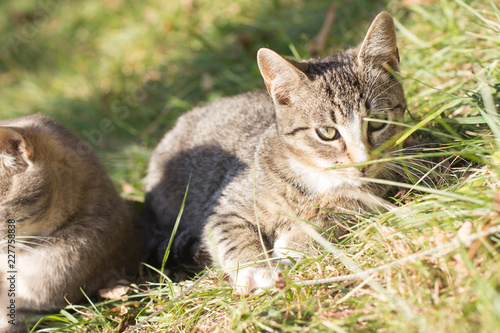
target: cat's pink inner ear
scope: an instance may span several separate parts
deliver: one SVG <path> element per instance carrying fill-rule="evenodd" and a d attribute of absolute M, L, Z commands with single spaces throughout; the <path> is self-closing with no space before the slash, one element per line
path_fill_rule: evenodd
<path fill-rule="evenodd" d="M 382 67 L 389 66 L 394 70 L 398 70 L 399 61 L 399 57 L 397 45 L 396 32 L 393 19 L 389 13 L 384 11 L 377 15 L 377 16 L 373 21 L 360 47 L 359 46 L 358 59 L 363 66 L 371 65 L 377 67 Z"/>
<path fill-rule="evenodd" d="M 257 58 L 258 64 L 261 74 L 263 77 L 268 91 L 278 104 L 285 105 L 289 105 L 291 97 L 290 94 L 290 89 L 295 81 L 299 78 L 292 67 L 292 65 L 285 59 L 270 49 L 262 48 L 258 51 Z"/>
<path fill-rule="evenodd" d="M 28 140 L 19 133 L 13 129 L 7 128 L 0 128 L 0 154 L 4 154 L 12 156 L 22 156 L 28 159 L 32 157 L 32 149 L 30 145 Z"/>

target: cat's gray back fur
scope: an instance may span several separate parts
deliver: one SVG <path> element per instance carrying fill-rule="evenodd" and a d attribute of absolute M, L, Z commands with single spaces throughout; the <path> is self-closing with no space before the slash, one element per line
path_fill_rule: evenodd
<path fill-rule="evenodd" d="M 264 132 L 275 131 L 275 115 L 272 100 L 266 92 L 260 91 L 217 100 L 212 104 L 196 108 L 178 119 L 175 127 L 165 135 L 153 153 L 146 180 L 147 204 L 155 216 L 153 218 L 166 230 L 170 231 L 181 207 L 183 198 L 188 185 L 190 189 L 187 196 L 186 205 L 189 209 L 184 210 L 178 236 L 179 242 L 186 241 L 179 235 L 201 237 L 207 218 L 211 215 L 223 192 L 231 182 L 249 172 L 249 166 L 253 165 L 255 151 Z M 242 197 L 240 191 L 246 187 L 237 187 L 229 191 L 234 200 Z M 167 171 L 171 176 L 165 177 Z M 164 245 L 159 252 L 164 250 Z"/>

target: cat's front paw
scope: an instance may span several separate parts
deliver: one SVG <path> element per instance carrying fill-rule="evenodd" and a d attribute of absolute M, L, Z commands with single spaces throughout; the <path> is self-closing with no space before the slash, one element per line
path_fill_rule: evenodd
<path fill-rule="evenodd" d="M 278 277 L 278 273 L 281 271 L 276 267 L 245 267 L 247 268 L 242 268 L 237 271 L 234 279 L 234 286 L 236 291 L 241 294 L 247 294 L 251 292 L 259 292 L 265 289 L 275 286 L 276 281 Z"/>

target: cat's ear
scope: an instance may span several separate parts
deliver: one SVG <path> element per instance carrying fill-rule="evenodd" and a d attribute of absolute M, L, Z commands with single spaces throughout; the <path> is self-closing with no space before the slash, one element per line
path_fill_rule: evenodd
<path fill-rule="evenodd" d="M 302 84 L 305 77 L 306 64 L 286 59 L 270 49 L 262 48 L 257 52 L 257 60 L 260 71 L 264 79 L 268 91 L 275 101 L 277 103 L 281 105 L 289 105 L 292 100 L 292 93 L 296 88 Z"/>
<path fill-rule="evenodd" d="M 11 128 L 0 127 L 0 167 L 8 169 L 16 169 L 21 165 L 25 165 L 32 158 L 33 150 L 29 140 L 16 130 Z"/>
<path fill-rule="evenodd" d="M 383 11 L 375 17 L 362 43 L 359 48 L 358 55 L 358 60 L 362 66 L 384 67 L 388 66 L 397 72 L 399 63 L 399 57 L 396 36 L 396 32 L 392 16 L 387 12 Z"/>

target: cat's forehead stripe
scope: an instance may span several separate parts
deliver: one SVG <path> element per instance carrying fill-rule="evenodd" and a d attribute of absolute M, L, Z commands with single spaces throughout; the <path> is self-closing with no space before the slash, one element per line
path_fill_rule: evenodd
<path fill-rule="evenodd" d="M 363 94 L 362 89 L 362 85 L 359 76 L 356 72 L 354 64 L 354 59 L 349 54 L 338 54 L 329 56 L 318 61 L 312 61 L 309 69 L 309 73 L 331 105 L 330 118 L 336 123 L 343 118 L 350 118 L 354 109 L 356 109 Z M 344 98 L 349 95 L 349 99 Z"/>
<path fill-rule="evenodd" d="M 336 123 L 337 123 L 337 121 L 335 111 L 336 110 L 332 109 L 330 111 L 330 115 L 333 122 Z"/>

